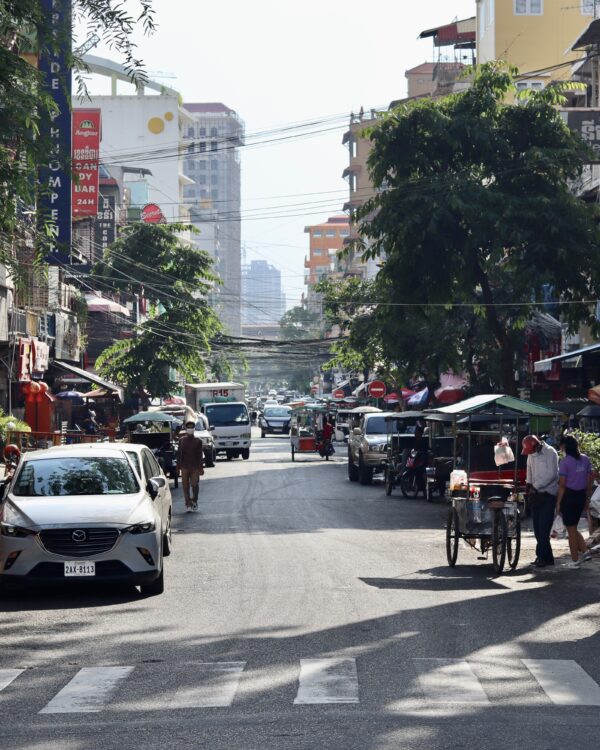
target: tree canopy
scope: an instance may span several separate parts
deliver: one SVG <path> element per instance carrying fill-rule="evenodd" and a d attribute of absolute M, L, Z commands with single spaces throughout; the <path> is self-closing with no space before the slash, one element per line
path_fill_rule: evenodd
<path fill-rule="evenodd" d="M 55 112 L 55 103 L 45 88 L 42 74 L 26 59 L 25 54 L 56 50 L 57 46 L 67 50 L 67 64 L 75 70 L 79 96 L 85 96 L 84 66 L 76 51 L 80 40 L 49 35 L 50 27 L 40 0 L 0 0 L 0 261 L 13 265 L 13 243 L 15 239 L 35 238 L 42 258 L 44 245 L 43 231 L 39 231 L 30 210 L 35 204 L 37 187 L 36 174 L 40 164 L 47 163 L 52 143 L 40 136 L 40 124 Z M 154 30 L 154 17 L 150 0 L 138 0 L 128 3 L 128 10 L 120 0 L 72 0 L 75 25 L 81 30 L 83 38 L 95 33 L 120 56 L 133 81 L 145 79 L 143 64 L 136 56 L 136 46 L 130 37 L 138 25 L 148 34 Z"/>
<path fill-rule="evenodd" d="M 211 341 L 222 332 L 221 324 L 209 301 L 209 296 L 216 279 L 212 272 L 212 260 L 208 254 L 180 240 L 177 233 L 192 229 L 184 224 L 162 225 L 141 223 L 126 228 L 119 239 L 107 250 L 103 259 L 94 267 L 92 277 L 99 285 L 144 297 L 150 305 L 149 318 L 137 328 L 132 337 L 117 341 L 100 355 L 95 365 L 104 376 L 123 385 L 131 392 L 148 392 L 153 396 L 170 396 L 180 385 L 169 376 L 173 368 L 189 380 L 204 376 L 213 356 Z M 226 370 L 226 363 L 220 353 L 217 357 L 221 371 Z"/>
<path fill-rule="evenodd" d="M 567 128 L 555 106 L 561 93 L 552 88 L 511 105 L 507 102 L 517 71 L 500 62 L 479 66 L 469 90 L 439 100 L 421 99 L 405 103 L 383 116 L 368 133 L 372 147 L 369 162 L 370 174 L 379 191 L 359 212 L 362 253 L 367 258 L 381 258 L 381 271 L 368 288 L 369 304 L 346 309 L 351 338 L 340 347 L 368 353 L 367 340 L 374 354 L 412 375 L 462 368 L 476 377 L 483 375 L 508 392 L 514 392 L 519 333 L 535 309 L 543 310 L 551 288 L 561 317 L 572 332 L 583 322 L 597 329 L 594 300 L 600 297 L 600 241 L 595 208 L 577 197 L 570 188 L 590 156 L 584 142 Z M 330 291 L 329 304 L 344 295 L 340 289 Z"/>

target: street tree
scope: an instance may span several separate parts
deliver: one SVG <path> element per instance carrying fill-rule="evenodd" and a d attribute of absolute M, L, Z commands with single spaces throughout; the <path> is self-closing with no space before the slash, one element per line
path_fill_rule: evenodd
<path fill-rule="evenodd" d="M 600 297 L 600 239 L 595 208 L 577 197 L 570 188 L 591 156 L 582 140 L 567 128 L 555 106 L 561 101 L 561 87 L 553 87 L 512 104 L 508 103 L 518 71 L 496 61 L 480 66 L 468 91 L 438 100 L 422 99 L 402 104 L 387 114 L 367 133 L 372 145 L 369 166 L 372 182 L 381 189 L 358 213 L 361 229 L 360 249 L 366 258 L 379 258 L 382 265 L 373 291 L 381 304 L 372 312 L 382 346 L 392 346 L 391 361 L 414 361 L 415 371 L 427 366 L 427 358 L 435 360 L 434 372 L 461 365 L 469 371 L 489 373 L 506 392 L 514 393 L 519 334 L 534 309 L 544 309 L 548 288 L 553 290 L 559 313 L 571 332 L 584 322 L 597 331 L 594 300 Z M 360 318 L 351 324 L 351 330 L 362 325 Z"/>
<path fill-rule="evenodd" d="M 140 27 L 149 34 L 154 28 L 154 16 L 150 0 L 136 0 L 126 5 L 118 0 L 73 0 L 74 28 L 79 31 L 80 38 L 50 33 L 51 26 L 40 0 L 0 0 L 0 261 L 8 264 L 18 271 L 13 255 L 14 239 L 35 239 L 39 261 L 44 255 L 46 229 L 32 220 L 31 210 L 35 204 L 38 186 L 35 176 L 40 165 L 47 163 L 53 143 L 41 136 L 41 124 L 55 113 L 56 107 L 40 71 L 26 59 L 27 53 L 52 52 L 59 48 L 66 51 L 67 63 L 75 72 L 79 97 L 85 97 L 85 67 L 75 49 L 87 38 L 96 35 L 120 57 L 133 82 L 145 80 L 144 66 L 136 55 L 136 46 L 132 39 L 133 30 Z"/>
<path fill-rule="evenodd" d="M 178 384 L 170 375 L 175 370 L 188 379 L 203 378 L 216 357 L 221 372 L 227 371 L 226 361 L 221 351 L 213 352 L 212 341 L 223 333 L 221 323 L 209 301 L 209 295 L 217 280 L 212 271 L 212 260 L 208 254 L 182 241 L 177 234 L 192 228 L 179 224 L 165 225 L 138 223 L 125 229 L 120 238 L 107 250 L 103 259 L 93 267 L 92 279 L 102 288 L 106 287 L 146 299 L 150 306 L 149 318 L 133 330 L 131 337 L 117 341 L 101 353 L 96 363 L 99 370 L 106 377 L 126 387 L 129 392 L 148 392 L 152 396 L 169 396 L 177 389 Z"/>
<path fill-rule="evenodd" d="M 280 335 L 282 339 L 287 340 L 307 339 L 317 337 L 321 332 L 321 317 L 318 313 L 312 312 L 308 309 L 306 305 L 298 305 L 285 312 L 280 321 Z"/>

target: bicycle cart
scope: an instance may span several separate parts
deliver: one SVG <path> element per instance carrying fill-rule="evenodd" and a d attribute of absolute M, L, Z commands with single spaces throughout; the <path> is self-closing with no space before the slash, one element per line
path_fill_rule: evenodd
<path fill-rule="evenodd" d="M 448 565 L 452 567 L 456 565 L 460 540 L 481 554 L 479 558 L 487 560 L 491 551 L 494 573 L 501 574 L 507 562 L 511 569 L 517 569 L 521 546 L 521 520 L 525 507 L 525 484 L 526 462 L 520 451 L 521 439 L 530 432 L 548 432 L 552 424 L 558 426 L 559 414 L 543 406 L 504 395 L 485 395 L 472 398 L 451 406 L 430 410 L 431 414 L 450 418 L 454 458 L 452 471 L 450 475 L 448 500 L 450 504 L 446 526 L 446 549 Z"/>
<path fill-rule="evenodd" d="M 290 424 L 290 436 L 291 458 L 294 462 L 297 454 L 317 454 L 328 461 L 332 452 L 329 445 L 325 446 L 322 434 L 323 418 L 329 415 L 329 410 L 319 404 L 304 404 L 300 405 L 292 405 L 292 414 Z"/>

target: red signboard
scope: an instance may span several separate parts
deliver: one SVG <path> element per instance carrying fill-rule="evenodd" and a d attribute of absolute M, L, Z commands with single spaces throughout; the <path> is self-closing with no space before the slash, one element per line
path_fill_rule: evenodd
<path fill-rule="evenodd" d="M 100 109 L 74 109 L 72 116 L 72 161 L 73 165 L 72 198 L 72 213 L 74 218 L 89 216 L 96 217 L 98 210 L 99 178 L 99 167 L 100 133 L 101 113 Z"/>
<path fill-rule="evenodd" d="M 333 396 L 336 399 L 343 399 L 345 396 L 345 392 L 343 389 L 339 389 L 334 391 Z"/>
<path fill-rule="evenodd" d="M 375 380 L 369 383 L 367 387 L 369 395 L 374 398 L 381 398 L 385 396 L 387 392 L 386 386 L 384 382 Z"/>
<path fill-rule="evenodd" d="M 142 222 L 147 223 L 165 223 L 165 218 L 160 208 L 157 204 L 151 203 L 145 205 L 141 210 L 141 218 Z"/>

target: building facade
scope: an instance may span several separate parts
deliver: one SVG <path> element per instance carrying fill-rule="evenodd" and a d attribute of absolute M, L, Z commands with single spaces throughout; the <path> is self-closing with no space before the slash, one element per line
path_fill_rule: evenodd
<path fill-rule="evenodd" d="M 242 326 L 277 326 L 285 312 L 285 296 L 282 290 L 281 273 L 279 269 L 270 264 L 265 260 L 253 260 L 242 268 L 242 282 L 241 295 L 242 299 L 241 314 Z"/>
<path fill-rule="evenodd" d="M 189 115 L 190 119 L 183 131 L 185 150 L 184 173 L 190 181 L 184 188 L 185 202 L 191 207 L 192 221 L 199 233 L 191 239 L 214 258 L 216 271 L 223 282 L 215 292 L 217 309 L 228 332 L 233 335 L 240 335 L 241 317 L 241 184 L 241 172 L 239 148 L 244 143 L 244 124 L 236 112 L 222 103 L 185 103 L 184 108 Z"/>
<path fill-rule="evenodd" d="M 344 259 L 339 256 L 350 234 L 350 226 L 348 216 L 331 216 L 325 222 L 305 227 L 304 232 L 309 235 L 309 252 L 304 261 L 305 272 L 304 281 L 307 288 L 306 297 L 306 304 L 309 311 L 315 313 L 321 314 L 321 297 L 315 290 L 316 284 L 323 279 L 331 276 L 340 272 L 340 265 L 345 263 Z"/>

